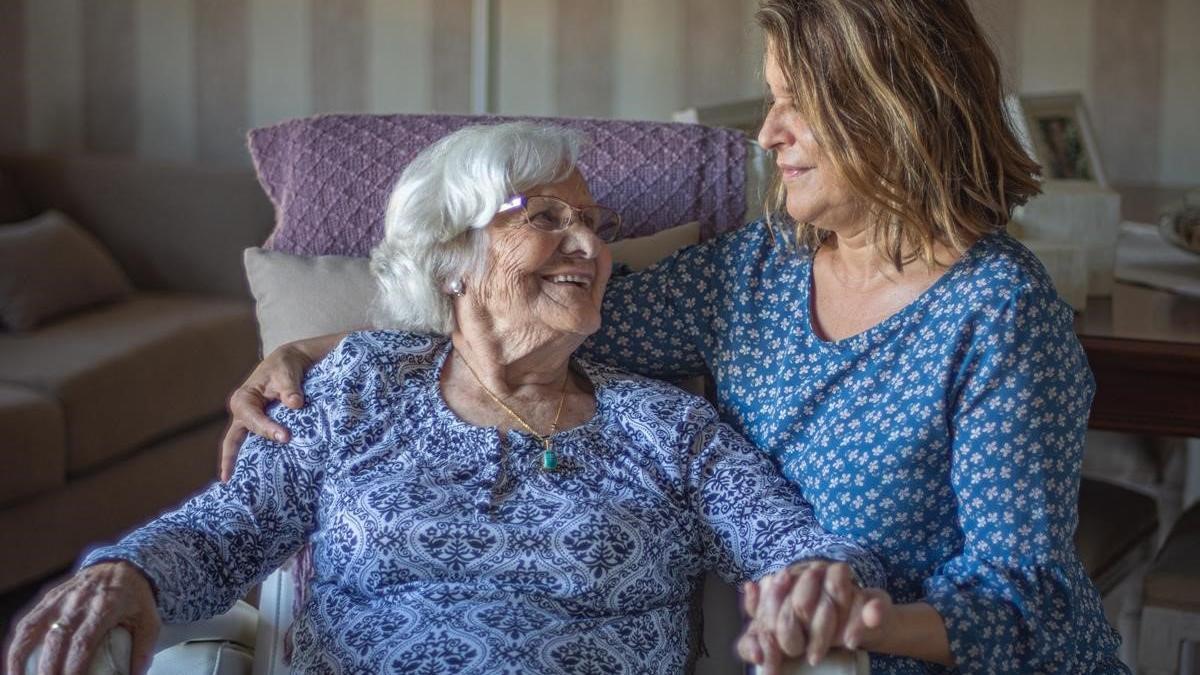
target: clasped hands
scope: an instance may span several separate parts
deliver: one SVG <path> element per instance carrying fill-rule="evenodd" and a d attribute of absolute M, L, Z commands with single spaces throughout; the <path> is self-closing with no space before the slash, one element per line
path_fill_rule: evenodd
<path fill-rule="evenodd" d="M 765 675 L 774 675 L 779 672 L 784 660 L 802 658 L 814 665 L 824 658 L 830 648 L 869 649 L 879 643 L 894 613 L 891 599 L 886 591 L 879 589 L 863 589 L 853 579 L 850 568 L 846 564 L 815 560 L 794 564 L 757 582 L 747 582 L 743 588 L 743 607 L 751 622 L 737 642 L 738 655 L 744 660 L 761 666 Z"/>

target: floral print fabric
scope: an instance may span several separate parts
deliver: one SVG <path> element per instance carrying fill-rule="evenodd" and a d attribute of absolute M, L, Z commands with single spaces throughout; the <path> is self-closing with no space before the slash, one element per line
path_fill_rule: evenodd
<path fill-rule="evenodd" d="M 305 378 L 306 407 L 295 411 L 276 406 L 270 414 L 293 432 L 292 442 L 282 445 L 251 435 L 241 450 L 234 475 L 110 547 L 92 552 L 83 563 L 125 559 L 147 572 L 165 622 L 191 621 L 220 613 L 309 539 L 315 572 L 307 602 L 296 619 L 294 669 L 306 673 L 680 673 L 688 670 L 698 645 L 692 599 L 704 572 L 711 569 L 730 582 L 759 577 L 798 559 L 816 557 L 847 561 L 866 584 L 884 584 L 880 563 L 850 539 L 822 533 L 799 492 L 764 455 L 724 424 L 706 402 L 671 386 L 579 360 L 575 365 L 594 385 L 598 411 L 589 422 L 553 436 L 562 469 L 547 473 L 540 468 L 542 445 L 527 434 L 470 426 L 448 409 L 439 390 L 439 372 L 450 349 L 448 341 L 400 333 L 376 332 L 351 334 Z"/>
<path fill-rule="evenodd" d="M 720 415 L 781 464 L 787 476 L 801 486 L 822 526 L 871 548 L 886 566 L 890 590 L 897 602 L 926 601 L 945 619 L 953 653 L 962 672 L 1083 672 L 1124 670 L 1115 656 L 1119 638 L 1105 620 L 1097 592 L 1076 556 L 1073 539 L 1083 440 L 1094 384 L 1067 307 L 1033 254 L 1003 232 L 979 240 L 930 289 L 903 310 L 861 334 L 834 343 L 820 338 L 811 327 L 812 257 L 760 222 L 678 253 L 644 272 L 613 278 L 606 297 L 603 328 L 583 349 L 590 358 L 656 377 L 685 377 L 709 370 L 714 377 Z M 921 663 L 872 655 L 872 672 L 920 672 Z"/>

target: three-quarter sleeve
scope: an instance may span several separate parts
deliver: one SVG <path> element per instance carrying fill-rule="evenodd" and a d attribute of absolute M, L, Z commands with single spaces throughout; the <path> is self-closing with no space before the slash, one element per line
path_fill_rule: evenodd
<path fill-rule="evenodd" d="M 579 356 L 648 376 L 669 379 L 691 377 L 706 372 L 705 357 L 711 338 L 708 332 L 713 309 L 725 287 L 721 279 L 723 271 L 719 264 L 724 246 L 721 238 L 684 248 L 645 270 L 611 278 L 604 298 L 602 327 L 581 348 Z"/>
<path fill-rule="evenodd" d="M 883 588 L 886 580 L 883 568 L 872 552 L 849 538 L 828 533 L 818 524 L 812 508 L 795 485 L 782 475 L 769 457 L 754 447 L 727 424 L 716 421 L 715 411 L 692 438 L 688 481 L 692 508 L 700 523 L 706 567 L 730 583 L 759 578 L 800 560 L 821 559 L 848 563 L 861 586 Z"/>
<path fill-rule="evenodd" d="M 224 612 L 243 594 L 298 550 L 315 527 L 316 504 L 331 439 L 322 394 L 324 368 L 320 365 L 310 373 L 305 386 L 306 406 L 298 411 L 277 405 L 268 414 L 292 432 L 292 440 L 284 446 L 251 434 L 242 445 L 232 478 L 226 483 L 216 483 L 178 507 L 134 531 L 114 545 L 96 549 L 86 556 L 81 566 L 120 559 L 136 566 L 146 575 L 154 589 L 161 620 L 170 623 L 195 621 Z"/>
<path fill-rule="evenodd" d="M 1116 635 L 1104 621 L 1099 598 L 1076 555 L 1072 538 L 1077 521 L 1077 497 L 1084 437 L 1094 385 L 1082 348 L 1073 332 L 1071 311 L 1050 292 L 1024 287 L 979 323 L 960 369 L 960 385 L 948 402 L 951 422 L 951 480 L 964 539 L 960 553 L 943 564 L 924 584 L 926 598 L 944 619 L 952 651 L 962 672 L 1090 672 L 1097 664 L 1082 661 L 1115 649 Z"/>

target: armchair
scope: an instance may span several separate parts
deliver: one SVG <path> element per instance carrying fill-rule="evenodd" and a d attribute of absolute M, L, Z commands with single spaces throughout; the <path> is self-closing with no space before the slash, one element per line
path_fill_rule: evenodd
<path fill-rule="evenodd" d="M 210 620 L 178 625 L 164 625 L 157 640 L 150 675 L 174 675 L 180 673 L 210 673 L 214 675 L 285 675 L 290 672 L 286 659 L 288 631 L 297 606 L 297 566 L 289 563 L 272 573 L 259 587 L 258 609 L 241 600 L 228 612 Z M 728 649 L 742 628 L 737 592 L 711 574 L 705 581 L 701 601 L 704 618 L 704 640 L 711 652 L 699 658 L 693 675 L 714 675 L 743 672 L 743 666 Z M 614 260 L 641 269 L 679 248 L 699 241 L 699 227 L 695 222 L 640 239 L 620 242 L 613 246 Z M 246 265 L 255 295 L 260 301 L 260 323 L 264 336 L 274 335 L 277 342 L 265 342 L 268 351 L 279 343 L 304 336 L 288 333 L 295 326 L 267 326 L 272 316 L 261 311 L 268 276 L 279 266 L 305 264 L 284 254 L 269 255 L 257 249 L 246 250 Z M 867 653 L 836 651 L 815 668 L 800 661 L 793 663 L 785 675 L 867 675 L 870 671 Z M 129 672 L 130 636 L 124 628 L 113 629 L 87 675 L 124 675 Z M 344 259 L 318 269 L 308 282 L 317 288 L 333 280 L 321 276 L 366 276 L 365 260 Z M 26 675 L 36 675 L 36 651 L 27 666 Z M 703 391 L 703 381 L 680 383 L 693 390 Z M 347 304 L 361 308 L 364 303 L 350 299 Z M 289 312 L 289 308 L 276 308 L 274 313 Z"/>
<path fill-rule="evenodd" d="M 379 220 L 389 187 L 412 155 L 441 136 L 478 119 L 450 116 L 354 116 L 325 116 L 293 121 L 251 132 L 251 149 L 263 186 L 277 208 L 276 230 L 261 249 L 246 250 L 246 269 L 255 298 L 264 353 L 282 342 L 365 325 L 366 261 L 363 257 L 380 235 Z M 613 205 L 624 214 L 633 238 L 614 245 L 614 259 L 640 269 L 679 248 L 740 225 L 748 202 L 758 204 L 757 186 L 763 185 L 761 151 L 737 132 L 688 125 L 604 120 L 546 120 L 585 130 L 596 140 L 580 159 L 598 201 Z M 288 563 L 261 584 L 258 611 L 240 602 L 218 635 L 208 621 L 163 630 L 151 674 L 186 672 L 159 662 L 180 647 L 203 644 L 187 672 L 231 672 L 276 675 L 288 672 L 286 661 L 288 631 L 303 581 Z M 705 640 L 713 652 L 699 659 L 695 671 L 699 675 L 743 671 L 729 647 L 742 626 L 735 592 L 712 576 L 706 580 L 703 599 Z M 833 675 L 869 672 L 865 653 L 836 653 L 815 669 L 798 663 L 795 674 Z M 128 635 L 111 634 L 96 673 L 120 673 L 111 663 L 128 663 Z M 252 657 L 248 656 L 246 620 L 255 621 Z M 214 670 L 236 661 L 240 670 Z M 688 387 L 703 392 L 703 382 L 691 382 Z"/>

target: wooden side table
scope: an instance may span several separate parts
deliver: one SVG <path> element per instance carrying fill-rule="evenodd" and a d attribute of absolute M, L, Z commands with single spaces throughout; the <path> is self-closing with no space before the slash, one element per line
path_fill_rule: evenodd
<path fill-rule="evenodd" d="M 1089 298 L 1086 311 L 1076 316 L 1076 329 L 1096 379 L 1096 392 L 1089 423 L 1092 428 L 1142 434 L 1200 437 L 1200 300 L 1153 289 L 1118 282 L 1112 298 Z"/>
<path fill-rule="evenodd" d="M 1160 447 L 1176 451 L 1165 453 L 1159 482 L 1153 489 L 1159 523 L 1168 528 L 1180 514 L 1187 467 L 1184 436 L 1200 436 L 1200 300 L 1131 284 L 1117 283 L 1111 299 L 1089 298 L 1086 311 L 1076 316 L 1076 331 L 1085 350 L 1097 384 L 1089 424 L 1091 428 L 1154 436 Z M 1129 664 L 1136 663 L 1142 612 L 1142 576 L 1136 570 L 1122 585 L 1124 595 L 1117 621 L 1126 642 L 1122 647 L 1122 659 Z M 1081 520 L 1088 518 L 1081 507 Z"/>

